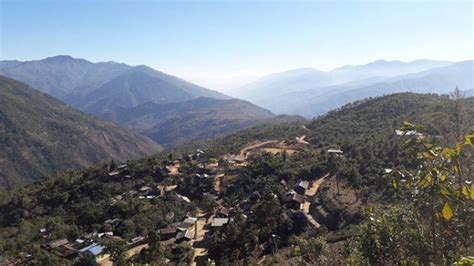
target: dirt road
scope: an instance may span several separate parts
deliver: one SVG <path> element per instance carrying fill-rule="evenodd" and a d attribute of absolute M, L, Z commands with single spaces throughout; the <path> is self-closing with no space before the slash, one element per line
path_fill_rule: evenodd
<path fill-rule="evenodd" d="M 220 192 L 221 192 L 221 185 L 222 179 L 224 176 L 224 174 L 218 174 L 220 175 L 216 175 L 214 181 L 213 186 L 215 191 Z"/>
<path fill-rule="evenodd" d="M 326 174 L 326 175 L 320 178 L 319 179 L 312 182 L 308 190 L 306 191 L 305 195 L 308 196 L 314 196 L 322 183 L 329 175 L 330 174 Z"/>
<path fill-rule="evenodd" d="M 179 174 L 179 171 L 178 170 L 180 166 L 179 164 L 175 164 L 175 165 L 169 167 L 170 175 L 175 175 Z"/>
<path fill-rule="evenodd" d="M 248 151 L 270 144 L 274 144 L 278 143 L 278 140 L 271 140 L 269 141 L 262 142 L 249 146 L 248 146 L 240 150 L 240 155 L 246 158 L 248 153 Z"/>
<path fill-rule="evenodd" d="M 207 253 L 207 248 L 204 247 L 202 242 L 204 239 L 205 235 L 208 231 L 204 228 L 208 223 L 208 222 L 212 220 L 211 218 L 206 220 L 204 213 L 200 212 L 201 213 L 198 213 L 197 217 L 202 217 L 197 219 L 195 227 L 195 234 L 191 244 L 193 247 L 194 252 L 193 255 L 191 265 L 196 265 L 196 258 L 198 257 L 205 256 Z"/>
<path fill-rule="evenodd" d="M 314 196 L 322 183 L 329 175 L 330 174 L 326 174 L 326 175 L 322 177 L 315 181 L 313 181 L 309 189 L 306 191 L 305 196 L 312 197 Z M 320 224 L 314 219 L 310 213 L 310 208 L 311 202 L 310 202 L 306 200 L 303 204 L 303 210 L 309 222 L 315 226 L 316 228 L 320 228 Z"/>
<path fill-rule="evenodd" d="M 302 135 L 304 136 L 298 137 L 296 138 L 298 142 L 298 143 L 303 144 L 311 144 L 303 139 L 307 138 L 306 137 L 306 135 Z"/>

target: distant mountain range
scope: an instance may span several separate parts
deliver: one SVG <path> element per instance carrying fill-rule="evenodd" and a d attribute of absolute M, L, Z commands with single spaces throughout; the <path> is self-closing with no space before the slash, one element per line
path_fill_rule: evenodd
<path fill-rule="evenodd" d="M 13 61 L 0 61 L 0 74 L 13 78 L 26 83 L 32 87 L 58 98 L 78 109 L 101 118 L 129 127 L 136 131 L 147 135 L 157 142 L 168 146 L 198 139 L 208 139 L 215 135 L 253 125 L 275 117 L 271 112 L 247 102 L 239 100 L 215 91 L 204 88 L 181 79 L 155 70 L 144 65 L 134 66 L 113 62 L 93 63 L 83 59 L 78 59 L 67 56 L 56 56 L 45 59 L 25 62 Z"/>
<path fill-rule="evenodd" d="M 474 75 L 473 60 L 455 63 L 442 61 L 418 60 L 412 62 L 388 61 L 381 60 L 361 66 L 345 66 L 328 72 L 324 72 L 313 69 L 299 69 L 270 75 L 234 91 L 232 95 L 251 101 L 278 114 L 296 114 L 308 117 L 314 117 L 351 102 L 369 97 L 373 97 L 397 92 L 446 93 L 453 90 L 457 86 L 464 90 L 474 89 L 473 77 Z"/>
<path fill-rule="evenodd" d="M 127 129 L 121 128 L 111 123 L 105 122 L 75 110 L 62 102 L 42 92 L 35 90 L 20 82 L 0 76 L 0 188 L 14 188 L 39 178 L 53 171 L 58 171 L 70 168 L 85 167 L 95 163 L 113 159 L 124 160 L 136 158 L 160 151 L 162 147 L 151 140 Z"/>

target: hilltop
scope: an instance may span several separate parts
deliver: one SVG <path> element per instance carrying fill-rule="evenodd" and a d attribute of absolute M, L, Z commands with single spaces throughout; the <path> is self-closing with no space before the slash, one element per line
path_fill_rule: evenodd
<path fill-rule="evenodd" d="M 0 181 L 0 188 L 11 189 L 38 179 L 44 175 L 69 168 L 83 168 L 96 163 L 113 159 L 124 160 L 136 158 L 157 152 L 162 149 L 160 145 L 145 137 L 128 130 L 120 128 L 108 122 L 104 122 L 73 109 L 57 99 L 33 89 L 22 83 L 5 77 L 0 76 Z"/>

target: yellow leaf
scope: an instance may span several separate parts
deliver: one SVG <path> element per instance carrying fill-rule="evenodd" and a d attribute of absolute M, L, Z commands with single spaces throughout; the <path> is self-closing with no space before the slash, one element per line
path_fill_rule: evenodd
<path fill-rule="evenodd" d="M 455 163 L 454 165 L 454 169 L 455 173 L 459 175 L 461 172 L 461 171 L 460 167 L 458 163 Z"/>
<path fill-rule="evenodd" d="M 470 197 L 469 190 L 467 186 L 466 185 L 462 185 L 462 192 L 466 197 Z"/>
<path fill-rule="evenodd" d="M 453 213 L 451 208 L 447 202 L 446 202 L 442 210 L 442 214 L 445 219 L 449 221 L 453 216 Z"/>
<path fill-rule="evenodd" d="M 471 187 L 470 191 L 471 189 L 470 193 L 471 195 L 470 196 L 473 201 L 474 199 L 474 182 L 472 185 L 471 183 Z"/>
<path fill-rule="evenodd" d="M 447 176 L 448 175 L 444 174 L 440 176 L 440 181 L 443 182 L 446 180 Z"/>
<path fill-rule="evenodd" d="M 474 135 L 466 135 L 465 138 L 465 145 L 474 145 L 472 144 L 474 137 Z"/>
<path fill-rule="evenodd" d="M 449 157 L 453 157 L 457 155 L 456 150 L 449 148 L 445 148 L 444 150 L 443 148 L 442 154 L 445 156 Z"/>
<path fill-rule="evenodd" d="M 431 160 L 435 159 L 435 157 L 432 153 L 431 151 L 429 152 L 423 152 L 422 154 L 424 158 L 431 159 Z"/>
<path fill-rule="evenodd" d="M 397 181 L 396 180 L 392 180 L 392 186 L 395 188 L 397 188 Z"/>

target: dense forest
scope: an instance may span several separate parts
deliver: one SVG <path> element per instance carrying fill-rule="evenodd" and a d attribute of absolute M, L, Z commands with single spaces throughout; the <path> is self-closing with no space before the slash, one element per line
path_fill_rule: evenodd
<path fill-rule="evenodd" d="M 474 98 L 469 98 L 403 93 L 355 102 L 311 121 L 261 125 L 209 141 L 193 143 L 138 160 L 121 163 L 113 161 L 92 167 L 84 171 L 71 170 L 49 176 L 23 188 L 0 195 L 0 254 L 10 262 L 50 265 L 63 264 L 91 265 L 98 261 L 81 253 L 73 257 L 60 256 L 43 246 L 53 240 L 62 239 L 74 244 L 70 249 L 80 250 L 89 243 L 100 243 L 113 262 L 118 264 L 137 263 L 215 263 L 219 265 L 266 264 L 408 264 L 439 264 L 468 263 L 473 252 L 474 221 L 472 217 L 474 190 L 472 183 L 472 145 L 474 129 Z M 193 220 L 195 235 L 184 241 L 178 232 L 175 242 L 164 239 L 165 231 L 180 227 L 179 222 Z M 128 253 L 138 236 L 146 245 L 140 252 Z M 263 145 L 257 152 L 247 152 L 252 145 Z M 206 223 L 203 235 L 199 234 L 200 220 Z M 309 192 L 316 184 L 320 187 L 314 195 Z M 206 255 L 196 255 L 203 247 Z"/>

